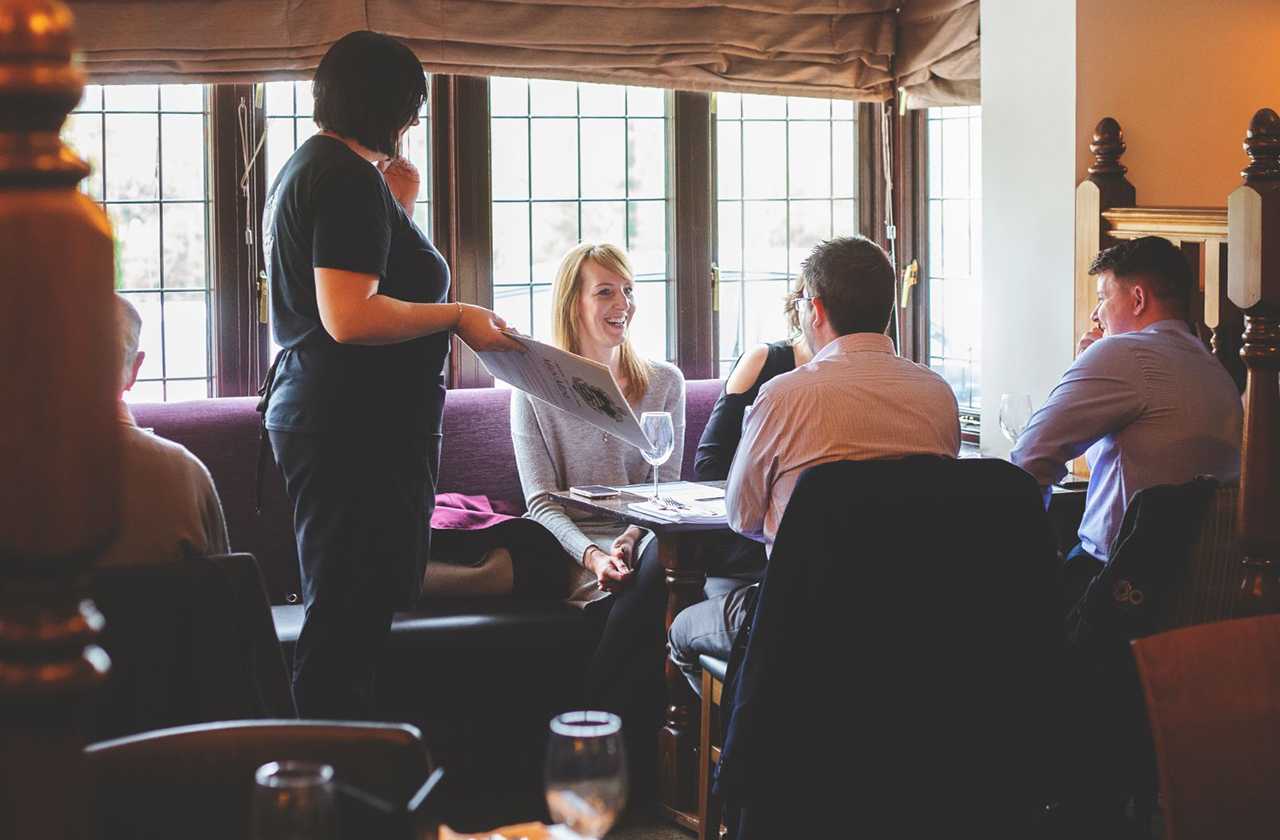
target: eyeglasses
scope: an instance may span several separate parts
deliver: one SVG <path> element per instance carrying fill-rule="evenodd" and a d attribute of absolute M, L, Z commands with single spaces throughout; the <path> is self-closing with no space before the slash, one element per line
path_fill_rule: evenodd
<path fill-rule="evenodd" d="M 797 307 L 803 302 L 807 302 L 811 303 L 814 299 L 821 297 L 821 296 L 799 295 L 796 297 L 796 301 Z"/>

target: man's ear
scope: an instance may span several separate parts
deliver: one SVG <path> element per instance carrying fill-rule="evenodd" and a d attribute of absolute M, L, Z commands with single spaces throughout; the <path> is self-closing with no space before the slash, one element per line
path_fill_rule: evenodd
<path fill-rule="evenodd" d="M 816 332 L 828 323 L 828 318 L 825 308 L 825 304 L 822 298 L 818 297 L 814 297 L 809 299 L 809 304 L 813 311 L 813 328 Z"/>
<path fill-rule="evenodd" d="M 1134 316 L 1141 316 L 1145 311 L 1149 303 L 1149 299 L 1148 292 L 1140 282 L 1136 282 L 1131 285 L 1130 291 L 1131 305 Z"/>
<path fill-rule="evenodd" d="M 122 390 L 126 391 L 131 390 L 136 382 L 140 370 L 145 360 L 146 355 L 145 351 L 139 350 L 136 354 L 127 382 L 123 386 Z"/>

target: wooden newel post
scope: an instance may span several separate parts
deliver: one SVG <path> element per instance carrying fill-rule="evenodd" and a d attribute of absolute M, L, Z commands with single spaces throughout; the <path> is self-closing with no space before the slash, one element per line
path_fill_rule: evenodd
<path fill-rule="evenodd" d="M 1126 149 L 1120 124 L 1113 118 L 1105 117 L 1097 124 L 1089 147 L 1095 159 L 1088 169 L 1088 177 L 1078 185 L 1076 192 L 1076 249 L 1075 262 L 1076 284 L 1075 309 L 1076 337 L 1089 329 L 1089 316 L 1096 302 L 1095 279 L 1087 274 L 1088 267 L 1100 249 L 1112 243 L 1107 240 L 1102 212 L 1113 208 L 1136 206 L 1136 189 L 1126 180 L 1127 167 L 1119 162 Z"/>
<path fill-rule="evenodd" d="M 1228 291 L 1231 301 L 1245 313 L 1245 327 L 1241 356 L 1247 368 L 1242 468 L 1238 516 L 1238 533 L 1246 567 L 1242 590 L 1242 611 L 1247 614 L 1280 611 L 1280 582 L 1276 581 L 1280 563 L 1280 117 L 1271 109 L 1262 109 L 1253 116 L 1244 144 L 1251 162 L 1242 172 L 1244 182 L 1228 199 L 1229 257 Z"/>
<path fill-rule="evenodd" d="M 116 407 L 121 374 L 121 356 L 113 297 L 113 248 L 109 224 L 101 209 L 75 189 L 89 168 L 60 143 L 59 129 L 81 95 L 85 77 L 72 60 L 72 16 L 57 0 L 0 0 L 0 421 L 0 837 L 63 838 L 83 835 L 88 792 L 81 778 L 82 714 L 109 667 L 105 653 L 93 643 L 103 620 L 76 584 L 115 528 L 118 467 Z"/>

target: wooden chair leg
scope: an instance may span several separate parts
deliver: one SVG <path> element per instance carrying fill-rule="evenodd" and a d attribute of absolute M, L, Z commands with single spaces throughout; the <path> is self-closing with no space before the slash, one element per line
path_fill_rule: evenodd
<path fill-rule="evenodd" d="M 698 765 L 698 840 L 718 840 L 719 836 L 720 817 L 718 804 L 712 795 L 712 763 L 711 759 L 713 716 L 713 678 L 705 669 L 702 674 L 701 711 L 699 726 Z"/>

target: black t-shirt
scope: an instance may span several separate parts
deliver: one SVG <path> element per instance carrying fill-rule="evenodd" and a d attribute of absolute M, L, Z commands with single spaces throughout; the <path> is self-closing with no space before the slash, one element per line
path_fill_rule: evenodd
<path fill-rule="evenodd" d="M 444 366 L 449 350 L 449 333 L 445 332 L 395 344 L 372 346 L 338 344 L 323 327 L 318 313 L 314 268 L 334 268 L 379 276 L 378 293 L 409 302 L 437 303 L 446 301 L 451 276 L 444 259 L 396 201 L 377 169 L 336 139 L 318 135 L 307 140 L 287 161 L 268 195 L 264 224 L 264 242 L 270 267 L 272 309 L 275 339 L 283 349 L 265 419 L 268 430 L 300 432 L 363 430 L 401 434 L 439 434 L 444 400 Z"/>

